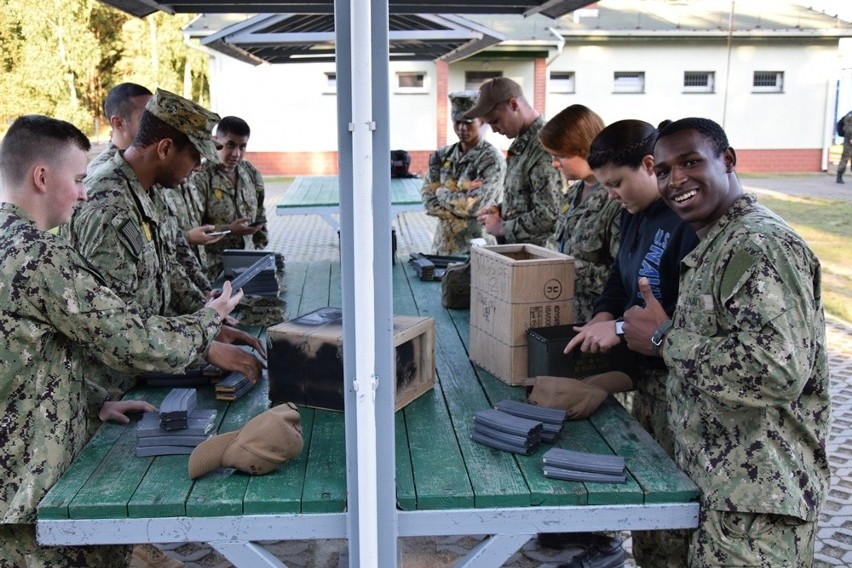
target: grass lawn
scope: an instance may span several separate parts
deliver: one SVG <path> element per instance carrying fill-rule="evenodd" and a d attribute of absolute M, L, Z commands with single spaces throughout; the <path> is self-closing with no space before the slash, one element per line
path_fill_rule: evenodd
<path fill-rule="evenodd" d="M 826 312 L 843 319 L 848 322 L 852 322 L 852 203 L 849 202 L 797 196 L 767 196 L 760 193 L 759 201 L 787 221 L 806 241 L 821 261 L 823 293 Z"/>

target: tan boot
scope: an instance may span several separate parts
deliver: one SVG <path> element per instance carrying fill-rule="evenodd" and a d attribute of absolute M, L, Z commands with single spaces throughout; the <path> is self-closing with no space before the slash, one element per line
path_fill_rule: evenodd
<path fill-rule="evenodd" d="M 186 564 L 170 556 L 152 544 L 140 544 L 134 546 L 131 558 L 130 568 L 183 568 Z"/>

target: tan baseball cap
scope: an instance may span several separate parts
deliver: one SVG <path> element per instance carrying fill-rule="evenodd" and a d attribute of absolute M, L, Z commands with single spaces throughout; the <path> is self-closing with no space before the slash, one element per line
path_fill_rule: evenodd
<path fill-rule="evenodd" d="M 292 403 L 286 403 L 272 408 L 250 420 L 240 430 L 211 437 L 199 444 L 190 455 L 188 469 L 190 478 L 194 479 L 221 467 L 234 468 L 252 475 L 263 475 L 271 472 L 279 465 L 298 456 L 303 448 L 303 442 L 301 420 L 297 407 Z"/>
<path fill-rule="evenodd" d="M 516 97 L 520 97 L 524 94 L 519 84 L 512 80 L 505 77 L 497 77 L 482 84 L 479 91 L 479 97 L 474 107 L 465 113 L 465 118 L 470 119 L 482 117 L 490 112 L 496 105 L 500 103 Z"/>
<path fill-rule="evenodd" d="M 216 143 L 212 137 L 213 128 L 221 119 L 219 115 L 208 110 L 187 99 L 173 93 L 158 88 L 146 106 L 146 110 L 167 124 L 187 135 L 193 145 L 203 157 L 212 162 L 219 163 L 217 148 L 222 146 Z"/>

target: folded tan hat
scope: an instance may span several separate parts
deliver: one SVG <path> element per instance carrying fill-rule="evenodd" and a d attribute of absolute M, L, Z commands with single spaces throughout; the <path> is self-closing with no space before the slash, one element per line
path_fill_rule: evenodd
<path fill-rule="evenodd" d="M 608 372 L 579 380 L 574 378 L 547 376 L 537 376 L 527 382 L 534 386 L 528 397 L 528 402 L 544 407 L 565 410 L 569 420 L 584 419 L 591 415 L 610 394 L 626 391 L 632 389 L 632 382 L 629 376 L 621 372 Z"/>
<path fill-rule="evenodd" d="M 240 430 L 211 437 L 198 445 L 190 455 L 188 470 L 190 478 L 194 479 L 221 467 L 235 468 L 251 475 L 263 475 L 272 471 L 280 464 L 294 458 L 299 455 L 303 447 L 301 419 L 297 407 L 290 402 L 272 408 L 250 420 Z"/>

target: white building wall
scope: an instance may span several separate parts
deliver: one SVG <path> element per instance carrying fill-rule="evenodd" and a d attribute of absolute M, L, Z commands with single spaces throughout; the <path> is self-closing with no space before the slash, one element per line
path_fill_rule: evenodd
<path fill-rule="evenodd" d="M 598 45 L 566 46 L 563 52 L 549 67 L 549 71 L 574 71 L 576 92 L 572 94 L 547 93 L 547 118 L 571 104 L 579 103 L 591 107 L 608 123 L 625 118 L 638 118 L 656 124 L 664 119 L 676 119 L 688 116 L 704 116 L 723 123 L 734 147 L 760 149 L 821 147 L 826 141 L 826 110 L 834 106 L 832 88 L 836 77 L 837 45 L 803 46 L 792 40 L 782 43 L 757 43 L 750 45 L 735 45 L 731 55 L 730 80 L 727 79 L 727 50 L 724 45 L 704 43 L 618 43 L 611 41 Z M 641 94 L 613 93 L 613 74 L 617 71 L 645 71 L 645 92 Z M 752 93 L 753 71 L 784 71 L 784 89 L 782 93 Z M 685 93 L 682 86 L 684 71 L 711 71 L 715 73 L 714 93 Z"/>
<path fill-rule="evenodd" d="M 337 103 L 336 90 L 329 87 L 327 73 L 335 73 L 335 63 L 305 63 L 253 66 L 217 53 L 211 60 L 211 109 L 222 116 L 235 115 L 247 121 L 252 129 L 249 151 L 258 152 L 320 152 L 337 151 Z M 396 62 L 391 64 L 391 95 L 390 100 L 391 148 L 416 149 L 431 149 L 436 139 L 436 87 L 435 64 L 431 62 Z M 426 78 L 424 89 L 418 92 L 403 92 L 396 88 L 396 72 L 425 72 Z"/>

